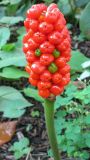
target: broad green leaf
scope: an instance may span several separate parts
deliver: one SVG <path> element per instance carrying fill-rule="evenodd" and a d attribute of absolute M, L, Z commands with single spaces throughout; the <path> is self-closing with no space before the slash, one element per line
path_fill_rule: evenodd
<path fill-rule="evenodd" d="M 17 1 L 13 0 L 9 0 L 11 5 L 13 5 L 21 2 L 23 0 L 15 0 Z"/>
<path fill-rule="evenodd" d="M 9 28 L 3 27 L 1 27 L 0 30 L 0 50 L 1 48 L 1 47 L 5 45 L 7 41 L 10 37 L 10 32 Z"/>
<path fill-rule="evenodd" d="M 66 105 L 67 105 L 71 103 L 71 99 L 73 99 L 71 97 L 67 97 L 57 96 L 56 98 L 55 105 L 54 103 L 55 109 L 61 108 L 59 107 Z"/>
<path fill-rule="evenodd" d="M 40 97 L 37 90 L 32 88 L 25 88 L 23 91 L 25 95 L 33 98 L 38 101 L 43 102 L 44 101 L 42 97 Z"/>
<path fill-rule="evenodd" d="M 75 4 L 77 7 L 81 7 L 85 5 L 90 1 L 88 0 L 75 0 Z"/>
<path fill-rule="evenodd" d="M 90 2 L 89 2 L 83 11 L 80 18 L 80 29 L 87 39 L 88 38 L 90 41 Z"/>
<path fill-rule="evenodd" d="M 71 59 L 69 63 L 71 67 L 71 71 L 74 72 L 82 72 L 83 68 L 82 70 L 82 63 L 86 62 L 84 61 L 89 61 L 89 58 L 85 57 L 82 53 L 77 50 L 76 51 L 72 51 L 72 55 Z"/>
<path fill-rule="evenodd" d="M 5 78 L 14 79 L 18 79 L 22 77 L 28 78 L 29 76 L 30 75 L 26 72 L 15 67 L 5 67 L 7 68 L 3 68 L 2 72 L 0 72 L 0 76 Z"/>
<path fill-rule="evenodd" d="M 86 124 L 90 124 L 90 114 L 88 114 L 85 118 L 85 120 Z"/>
<path fill-rule="evenodd" d="M 1 68 L 12 65 L 17 66 L 25 66 L 26 65 L 26 61 L 24 53 L 20 50 L 22 49 L 18 49 L 14 50 L 12 53 L 12 51 L 8 52 L 1 51 L 0 54 L 0 59 L 1 57 L 0 64 L 0 68 Z"/>
<path fill-rule="evenodd" d="M 85 133 L 85 140 L 86 144 L 90 149 L 90 133 Z"/>
<path fill-rule="evenodd" d="M 80 91 L 77 91 L 75 94 L 75 98 L 79 99 L 80 100 L 81 100 L 86 104 L 90 103 L 90 86 L 87 86 L 86 88 Z"/>
<path fill-rule="evenodd" d="M 61 10 L 64 15 L 66 15 L 70 14 L 72 10 L 71 11 L 71 7 L 68 0 L 59 0 L 58 2 L 58 6 L 60 10 Z"/>
<path fill-rule="evenodd" d="M 14 152 L 14 156 L 16 160 L 21 159 L 23 158 L 20 158 L 24 156 L 22 155 L 27 155 L 31 150 L 30 146 L 29 148 L 28 145 L 29 147 L 29 142 L 28 138 L 24 137 L 23 138 L 19 140 L 19 141 L 14 143 L 9 149 L 9 151 L 13 151 Z"/>
<path fill-rule="evenodd" d="M 19 91 L 12 87 L 2 86 L 0 88 L 0 111 L 3 112 L 3 116 L 6 117 L 11 118 L 15 118 L 19 117 L 24 114 L 26 106 L 27 107 L 29 107 L 33 105 L 27 101 L 22 95 Z"/>
<path fill-rule="evenodd" d="M 15 47 L 15 43 L 7 43 L 9 44 L 5 44 L 2 48 L 2 50 L 8 52 L 14 50 L 16 46 Z"/>
<path fill-rule="evenodd" d="M 24 20 L 23 17 L 19 16 L 15 17 L 12 16 L 8 17 L 10 16 L 5 16 L 0 19 L 0 23 L 5 23 L 6 24 L 13 25 L 19 22 Z"/>

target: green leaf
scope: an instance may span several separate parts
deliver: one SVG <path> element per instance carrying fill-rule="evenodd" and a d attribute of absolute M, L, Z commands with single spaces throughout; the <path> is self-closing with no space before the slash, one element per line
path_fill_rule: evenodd
<path fill-rule="evenodd" d="M 38 95 L 38 91 L 36 89 L 30 88 L 25 88 L 23 91 L 25 95 L 33 98 L 38 101 L 43 102 L 44 101 L 43 98 Z"/>
<path fill-rule="evenodd" d="M 75 94 L 75 98 L 76 98 L 84 102 L 84 104 L 86 104 L 90 103 L 90 86 L 87 86 L 86 88 L 80 91 L 77 91 Z"/>
<path fill-rule="evenodd" d="M 90 114 L 88 114 L 85 118 L 85 122 L 86 124 L 90 124 Z"/>
<path fill-rule="evenodd" d="M 85 136 L 85 140 L 86 144 L 90 149 L 90 133 L 86 133 Z"/>
<path fill-rule="evenodd" d="M 0 64 L 0 68 L 1 68 L 12 65 L 17 66 L 25 66 L 26 65 L 26 61 L 25 56 L 21 49 L 17 48 L 19 49 L 17 49 L 12 52 L 13 51 L 8 52 L 0 51 L 0 59 L 1 57 Z"/>
<path fill-rule="evenodd" d="M 9 28 L 3 27 L 1 27 L 0 30 L 0 48 L 1 50 L 2 46 L 4 46 L 9 38 L 10 38 L 10 32 Z"/>
<path fill-rule="evenodd" d="M 0 72 L 0 76 L 5 78 L 14 79 L 18 79 L 22 77 L 28 78 L 29 76 L 29 74 L 25 71 L 19 69 L 15 67 L 5 67 L 7 68 L 3 68 L 2 72 Z"/>
<path fill-rule="evenodd" d="M 85 5 L 90 1 L 88 0 L 75 0 L 75 4 L 77 7 L 81 7 Z"/>
<path fill-rule="evenodd" d="M 57 109 L 60 108 L 62 106 L 70 104 L 71 102 L 72 97 L 64 97 L 58 96 L 57 95 L 56 100 L 54 105 L 56 110 Z"/>
<path fill-rule="evenodd" d="M 0 88 L 0 111 L 4 113 L 3 117 L 4 116 L 5 117 L 12 118 L 16 118 L 21 116 L 25 112 L 25 108 L 33 105 L 27 101 L 22 95 L 19 91 L 12 87 L 2 86 Z"/>
<path fill-rule="evenodd" d="M 5 44 L 2 48 L 2 50 L 7 52 L 11 51 L 15 49 L 15 44 L 13 43 L 7 43 L 9 44 Z"/>
<path fill-rule="evenodd" d="M 28 148 L 29 144 L 29 139 L 25 137 L 24 136 L 21 140 L 20 138 L 20 141 L 14 143 L 9 149 L 9 151 L 13 151 L 14 153 L 14 155 L 15 159 L 19 159 L 24 155 L 28 154 L 31 149 L 29 146 Z"/>
<path fill-rule="evenodd" d="M 90 15 L 89 17 L 90 13 L 90 2 L 89 2 L 83 11 L 80 18 L 80 28 L 82 32 L 85 36 L 87 38 L 90 40 Z"/>
<path fill-rule="evenodd" d="M 31 114 L 32 117 L 39 117 L 40 116 L 40 112 L 38 110 L 36 111 L 32 111 Z"/>
<path fill-rule="evenodd" d="M 69 97 L 73 98 L 74 97 L 74 93 L 77 91 L 77 87 L 72 83 L 70 83 L 66 88 L 65 94 Z"/>
<path fill-rule="evenodd" d="M 82 53 L 77 50 L 76 51 L 72 51 L 72 55 L 71 59 L 69 63 L 71 67 L 71 71 L 74 72 L 82 72 L 83 68 L 82 70 L 82 63 L 84 63 L 84 62 L 89 60 L 89 58 L 85 57 Z"/>
<path fill-rule="evenodd" d="M 64 15 L 67 15 L 71 13 L 71 8 L 68 0 L 59 0 L 58 2 L 58 6 L 60 10 L 61 10 Z"/>
<path fill-rule="evenodd" d="M 0 23 L 4 23 L 9 25 L 13 25 L 17 23 L 19 23 L 19 22 L 24 20 L 23 17 L 19 16 L 15 17 L 12 16 L 8 17 L 10 16 L 5 16 L 0 19 Z"/>
<path fill-rule="evenodd" d="M 11 5 L 13 5 L 21 2 L 21 0 L 15 0 L 17 1 L 13 0 L 9 0 Z"/>

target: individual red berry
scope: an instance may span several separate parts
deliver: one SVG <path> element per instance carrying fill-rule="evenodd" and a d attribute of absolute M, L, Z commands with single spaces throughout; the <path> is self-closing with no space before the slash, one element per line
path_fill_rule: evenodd
<path fill-rule="evenodd" d="M 55 31 L 48 36 L 50 37 L 48 37 L 50 42 L 55 45 L 60 44 L 62 39 L 62 34 L 60 32 L 56 31 Z"/>
<path fill-rule="evenodd" d="M 64 67 L 59 69 L 59 74 L 60 72 L 63 76 L 64 75 L 70 72 L 70 67 L 67 63 Z"/>
<path fill-rule="evenodd" d="M 38 45 L 31 37 L 28 41 L 29 49 L 31 50 L 35 50 L 38 46 Z"/>
<path fill-rule="evenodd" d="M 40 90 L 49 89 L 51 87 L 51 83 L 49 82 L 45 82 L 39 81 L 37 86 L 38 86 L 39 91 Z"/>
<path fill-rule="evenodd" d="M 61 52 L 61 56 L 64 57 L 72 56 L 71 55 L 71 48 L 69 48 L 66 50 Z"/>
<path fill-rule="evenodd" d="M 29 22 L 29 29 L 32 29 L 35 33 L 38 29 L 38 21 L 33 19 L 30 19 Z"/>
<path fill-rule="evenodd" d="M 24 22 L 24 26 L 27 28 L 29 28 L 29 19 L 27 17 L 26 20 Z"/>
<path fill-rule="evenodd" d="M 47 9 L 47 12 L 51 12 L 54 8 L 57 8 L 57 5 L 54 3 L 53 3 L 49 5 Z"/>
<path fill-rule="evenodd" d="M 24 35 L 23 39 L 23 43 L 26 43 L 27 42 L 29 38 L 28 34 Z"/>
<path fill-rule="evenodd" d="M 44 65 L 43 65 L 39 63 L 41 62 L 37 61 L 33 63 L 31 67 L 32 71 L 36 73 L 37 74 L 39 74 L 44 73 L 42 72 L 46 69 Z"/>
<path fill-rule="evenodd" d="M 23 48 L 23 52 L 26 53 L 27 53 L 28 49 L 29 51 L 29 47 L 28 43 L 24 43 Z"/>
<path fill-rule="evenodd" d="M 28 64 L 25 68 L 26 72 L 28 72 L 30 74 L 31 73 L 31 69 L 29 65 Z"/>
<path fill-rule="evenodd" d="M 28 51 L 26 54 L 26 58 L 29 63 L 31 63 L 37 60 L 37 56 L 36 58 L 34 51 Z"/>
<path fill-rule="evenodd" d="M 30 85 L 37 86 L 38 82 L 39 81 L 30 77 L 29 80 L 29 82 L 32 84 Z"/>
<path fill-rule="evenodd" d="M 43 90 L 39 90 L 39 95 L 44 98 L 48 98 L 50 95 L 50 91 L 47 89 Z"/>
<path fill-rule="evenodd" d="M 57 49 L 60 51 L 66 51 L 68 47 L 69 48 L 70 48 L 70 44 L 68 40 L 67 39 L 63 39 L 65 40 L 60 44 L 57 46 Z"/>
<path fill-rule="evenodd" d="M 53 31 L 53 25 L 46 22 L 43 22 L 39 24 L 39 31 L 45 34 L 47 34 Z"/>
<path fill-rule="evenodd" d="M 68 34 L 68 30 L 66 26 L 65 26 L 62 31 L 61 33 L 64 40 L 65 39 L 67 38 L 69 33 Z"/>
<path fill-rule="evenodd" d="M 55 62 L 57 66 L 61 68 L 65 66 L 66 65 L 66 61 L 64 57 L 60 57 L 56 59 Z"/>
<path fill-rule="evenodd" d="M 43 43 L 46 39 L 46 36 L 40 32 L 36 32 L 35 34 L 34 32 L 33 39 L 34 41 L 39 44 Z"/>
<path fill-rule="evenodd" d="M 65 20 L 64 22 L 63 18 L 59 18 L 59 19 L 55 25 L 55 30 L 59 31 L 60 33 L 62 31 L 65 26 Z"/>
<path fill-rule="evenodd" d="M 52 77 L 51 73 L 47 70 L 45 70 L 41 75 L 40 77 L 41 81 L 45 82 L 50 81 Z"/>
<path fill-rule="evenodd" d="M 30 77 L 33 79 L 38 80 L 39 80 L 40 77 L 39 74 L 34 73 L 31 69 Z"/>
<path fill-rule="evenodd" d="M 38 8 L 38 6 L 37 5 L 33 5 L 27 12 L 27 17 L 30 18 L 34 19 L 38 19 L 39 15 L 40 17 L 41 12 Z"/>
<path fill-rule="evenodd" d="M 33 31 L 32 29 L 29 29 L 28 33 L 25 35 L 24 35 L 23 39 L 23 43 L 27 43 L 28 39 L 32 37 L 34 32 Z"/>
<path fill-rule="evenodd" d="M 66 86 L 70 81 L 70 73 L 67 73 L 62 79 L 61 83 L 60 81 L 60 86 L 63 86 L 61 85 Z"/>
<path fill-rule="evenodd" d="M 54 44 L 53 46 L 50 42 L 46 41 L 40 45 L 40 49 L 42 53 L 47 54 L 52 53 L 53 52 L 55 47 L 54 48 Z"/>
<path fill-rule="evenodd" d="M 55 12 L 54 13 L 52 9 L 52 12 L 46 12 L 45 21 L 48 23 L 56 23 L 58 16 Z M 56 8 L 55 7 L 55 9 L 56 9 Z"/>
<path fill-rule="evenodd" d="M 58 85 L 53 85 L 50 90 L 52 94 L 56 95 L 56 96 L 61 94 L 63 92 L 64 88 L 62 87 L 56 86 Z"/>
<path fill-rule="evenodd" d="M 41 64 L 45 65 L 49 65 L 50 63 L 54 61 L 54 56 L 51 54 L 42 54 L 40 58 L 40 60 Z"/>
<path fill-rule="evenodd" d="M 54 73 L 52 77 L 52 82 L 55 84 L 57 84 L 61 82 L 62 80 L 62 75 L 59 73 Z"/>

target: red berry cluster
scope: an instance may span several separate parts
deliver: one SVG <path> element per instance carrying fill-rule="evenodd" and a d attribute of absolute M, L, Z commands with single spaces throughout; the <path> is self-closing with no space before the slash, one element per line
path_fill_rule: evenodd
<path fill-rule="evenodd" d="M 26 67 L 26 71 L 31 74 L 30 75 L 29 81 L 33 86 L 37 86 L 37 87 L 39 91 L 39 95 L 43 97 L 43 98 L 47 98 L 52 94 L 56 96 L 62 93 L 64 89 L 65 86 L 69 83 L 70 79 L 70 67 L 67 63 L 70 59 L 71 44 L 69 32 L 66 26 L 66 22 L 63 15 L 58 8 L 57 5 L 53 3 L 47 7 L 45 4 L 41 4 L 33 5 L 27 12 L 27 17 L 25 21 L 24 20 L 24 25 L 26 29 L 27 32 L 23 39 L 23 50 L 26 56 L 27 62 L 28 60 L 28 64 Z"/>

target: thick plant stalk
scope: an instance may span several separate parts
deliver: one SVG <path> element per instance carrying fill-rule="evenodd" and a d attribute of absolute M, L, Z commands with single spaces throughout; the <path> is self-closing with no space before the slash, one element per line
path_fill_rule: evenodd
<path fill-rule="evenodd" d="M 56 136 L 54 125 L 54 101 L 51 101 L 47 99 L 45 99 L 44 110 L 45 108 L 45 114 L 46 126 L 49 140 L 52 151 L 53 152 L 54 160 L 61 160 L 59 152 L 58 147 Z"/>

